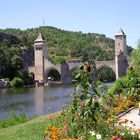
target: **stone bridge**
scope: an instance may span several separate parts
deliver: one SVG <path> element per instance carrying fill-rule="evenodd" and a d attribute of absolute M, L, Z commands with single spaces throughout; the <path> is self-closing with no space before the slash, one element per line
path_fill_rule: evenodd
<path fill-rule="evenodd" d="M 46 61 L 46 66 L 48 67 L 45 67 L 44 75 L 46 80 L 47 80 L 48 76 L 49 78 L 50 73 L 59 75 L 59 77 L 57 77 L 59 81 L 61 78 L 62 73 L 61 70 L 61 64 L 58 64 L 56 65 L 48 61 Z M 110 68 L 116 75 L 115 66 L 115 61 L 113 60 L 111 61 L 95 61 L 95 64 L 97 72 L 97 74 L 99 70 L 106 67 Z M 69 73 L 70 71 L 70 76 L 74 70 L 78 67 L 84 65 L 84 63 L 79 61 L 72 60 L 68 62 L 68 70 L 65 70 Z M 28 69 L 29 73 L 31 73 L 35 74 L 35 67 L 33 66 L 34 67 L 29 67 Z"/>
<path fill-rule="evenodd" d="M 61 81 L 61 83 L 71 83 L 72 81 L 72 72 L 79 66 L 83 65 L 84 64 L 78 61 L 72 60 L 67 63 L 66 63 L 59 65 L 55 65 L 51 63 L 48 59 L 47 44 L 45 39 L 40 33 L 36 40 L 34 42 L 35 61 L 35 65 L 34 67 L 30 67 L 28 68 L 29 72 L 30 73 L 34 74 L 35 81 L 39 82 L 40 83 L 44 83 L 48 81 L 48 78 L 54 81 Z M 100 70 L 105 67 L 112 69 L 112 71 L 116 74 L 116 78 L 123 76 L 127 73 L 126 72 L 128 66 L 128 62 L 126 58 L 126 36 L 122 30 L 123 29 L 120 29 L 115 36 L 115 59 L 111 61 L 95 61 L 95 68 L 98 76 L 99 69 Z"/>
<path fill-rule="evenodd" d="M 115 66 L 115 60 L 110 60 L 112 61 L 95 61 L 95 65 L 97 70 L 98 71 L 103 68 L 106 67 L 110 68 L 115 74 L 116 72 L 116 66 L 115 68 L 116 64 Z M 79 61 L 72 61 L 72 60 L 68 62 L 70 72 L 71 71 L 75 70 L 78 66 L 84 65 L 82 64 L 85 64 Z"/>

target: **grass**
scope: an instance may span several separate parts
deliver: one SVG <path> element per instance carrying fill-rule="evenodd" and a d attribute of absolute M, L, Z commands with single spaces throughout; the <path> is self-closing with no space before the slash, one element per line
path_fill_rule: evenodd
<path fill-rule="evenodd" d="M 24 123 L 13 126 L 12 126 L 5 128 L 1 128 L 0 131 L 0 140 L 43 140 L 44 138 L 45 127 L 49 125 L 53 125 L 55 122 L 56 120 L 58 123 L 58 120 L 55 119 L 62 119 L 60 118 L 53 119 L 53 121 L 50 121 L 52 120 L 48 118 L 53 116 L 55 115 L 51 115 L 47 116 L 49 115 L 46 116 L 39 117 L 37 118 Z M 59 125 L 61 124 L 56 124 Z M 56 115 L 57 117 L 57 114 Z"/>
<path fill-rule="evenodd" d="M 17 113 L 13 112 L 11 117 L 1 120 L 0 121 L 0 129 L 3 128 L 10 126 L 11 126 L 23 123 L 27 121 L 26 115 L 22 112 L 18 114 L 20 115 L 16 115 L 16 114 Z"/>

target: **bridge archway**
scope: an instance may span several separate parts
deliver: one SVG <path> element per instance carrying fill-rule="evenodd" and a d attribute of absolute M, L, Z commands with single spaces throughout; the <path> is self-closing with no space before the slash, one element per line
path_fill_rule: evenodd
<path fill-rule="evenodd" d="M 33 79 L 34 80 L 35 80 L 35 76 L 34 72 L 30 72 L 29 74 Z"/>
<path fill-rule="evenodd" d="M 45 78 L 47 82 L 49 80 L 54 81 L 60 81 L 61 77 L 61 75 L 57 69 L 53 67 L 49 67 L 51 68 L 46 69 L 45 74 Z"/>
<path fill-rule="evenodd" d="M 100 80 L 102 82 L 112 82 L 116 80 L 116 74 L 114 70 L 112 68 L 107 65 L 103 65 L 97 68 L 98 80 Z"/>

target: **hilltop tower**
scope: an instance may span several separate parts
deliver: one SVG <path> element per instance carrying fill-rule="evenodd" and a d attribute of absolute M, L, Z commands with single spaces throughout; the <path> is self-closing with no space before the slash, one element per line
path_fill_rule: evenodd
<path fill-rule="evenodd" d="M 44 83 L 44 79 L 45 81 L 44 76 L 45 62 L 45 58 L 47 58 L 46 47 L 46 42 L 44 38 L 41 34 L 40 32 L 39 35 L 35 41 L 34 42 L 34 49 L 35 55 L 34 53 L 35 59 L 35 81 L 39 82 L 40 83 Z"/>
<path fill-rule="evenodd" d="M 119 29 L 117 33 L 115 35 L 115 55 L 116 71 L 116 79 L 119 77 L 121 77 L 125 75 L 126 75 L 126 71 L 128 66 L 128 63 L 126 57 L 127 53 L 126 44 L 127 46 L 126 40 L 126 36 L 122 29 Z"/>

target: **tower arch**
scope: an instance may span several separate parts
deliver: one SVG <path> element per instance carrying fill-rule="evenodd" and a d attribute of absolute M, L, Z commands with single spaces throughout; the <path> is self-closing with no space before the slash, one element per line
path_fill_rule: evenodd
<path fill-rule="evenodd" d="M 49 67 L 49 68 L 45 70 L 45 75 L 44 76 L 46 81 L 50 80 L 53 81 L 60 81 L 61 79 L 61 75 L 58 70 L 54 67 Z"/>

